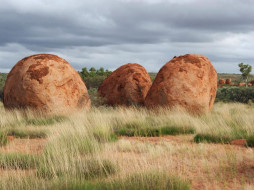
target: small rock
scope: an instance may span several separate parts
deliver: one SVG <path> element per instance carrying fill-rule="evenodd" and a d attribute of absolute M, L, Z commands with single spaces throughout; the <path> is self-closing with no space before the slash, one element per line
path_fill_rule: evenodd
<path fill-rule="evenodd" d="M 244 146 L 246 143 L 246 139 L 237 139 L 230 142 L 231 145 L 235 145 Z"/>
<path fill-rule="evenodd" d="M 225 84 L 226 83 L 224 79 L 219 79 L 218 84 Z"/>
<path fill-rule="evenodd" d="M 226 84 L 230 84 L 232 82 L 231 78 L 227 78 L 226 80 Z"/>
<path fill-rule="evenodd" d="M 245 86 L 247 84 L 245 83 L 239 83 L 238 86 Z"/>

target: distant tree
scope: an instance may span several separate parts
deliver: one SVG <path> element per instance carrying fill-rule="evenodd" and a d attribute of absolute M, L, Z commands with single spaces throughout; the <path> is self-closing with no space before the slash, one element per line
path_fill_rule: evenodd
<path fill-rule="evenodd" d="M 94 77 L 96 74 L 96 69 L 93 67 L 92 67 L 89 69 L 90 73 L 89 71 L 90 77 Z"/>
<path fill-rule="evenodd" d="M 105 75 L 105 72 L 103 67 L 100 67 L 100 69 L 96 71 L 96 75 L 103 76 Z"/>
<path fill-rule="evenodd" d="M 107 76 L 111 74 L 113 72 L 108 70 L 109 69 L 106 69 L 105 74 Z"/>
<path fill-rule="evenodd" d="M 247 64 L 241 63 L 239 64 L 238 65 L 240 69 L 241 74 L 242 72 L 242 79 L 245 80 L 246 86 L 247 88 L 248 86 L 248 81 L 250 74 L 252 70 L 252 66 Z"/>
<path fill-rule="evenodd" d="M 79 72 L 80 74 L 80 75 L 85 82 L 86 85 L 88 89 L 93 88 L 98 88 L 99 86 L 108 75 L 112 73 L 111 71 L 107 70 L 106 70 L 102 67 L 101 67 L 97 70 L 93 67 L 92 66 L 89 70 L 85 67 Z"/>
<path fill-rule="evenodd" d="M 82 69 L 81 74 L 82 78 L 89 77 L 89 73 L 86 67 L 85 67 L 83 68 Z"/>

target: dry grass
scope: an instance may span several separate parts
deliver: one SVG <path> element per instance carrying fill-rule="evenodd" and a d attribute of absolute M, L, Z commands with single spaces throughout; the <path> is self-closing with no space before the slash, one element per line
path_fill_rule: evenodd
<path fill-rule="evenodd" d="M 153 137 L 121 137 L 116 141 L 111 142 L 114 131 L 135 123 L 135 128 L 154 128 L 162 126 L 173 126 L 177 128 L 194 128 L 197 134 L 208 134 L 216 136 L 226 136 L 232 138 L 239 137 L 251 137 L 254 133 L 254 106 L 239 104 L 216 104 L 212 113 L 202 117 L 193 116 L 178 108 L 171 110 L 164 109 L 153 111 L 135 107 L 129 108 L 120 107 L 116 108 L 93 108 L 88 112 L 80 112 L 69 115 L 67 119 L 55 120 L 46 125 L 37 125 L 36 118 L 48 122 L 41 117 L 43 116 L 28 110 L 24 112 L 16 110 L 9 112 L 0 107 L 0 129 L 20 128 L 24 130 L 39 129 L 48 131 L 48 139 L 15 139 L 5 146 L 0 148 L 0 154 L 19 152 L 36 154 L 39 158 L 37 165 L 34 169 L 22 171 L 18 169 L 0 169 L 0 189 L 53 189 L 58 184 L 65 184 L 69 182 L 82 180 L 112 182 L 117 179 L 131 179 L 132 174 L 159 173 L 165 173 L 170 176 L 175 176 L 190 184 L 192 189 L 252 189 L 254 185 L 254 149 L 226 144 L 220 144 L 194 143 L 193 139 L 195 134 L 188 135 Z M 97 171 L 92 178 L 87 177 L 91 171 L 87 167 Z M 25 122 L 31 117 L 36 124 Z M 35 143 L 36 140 L 41 142 Z"/>

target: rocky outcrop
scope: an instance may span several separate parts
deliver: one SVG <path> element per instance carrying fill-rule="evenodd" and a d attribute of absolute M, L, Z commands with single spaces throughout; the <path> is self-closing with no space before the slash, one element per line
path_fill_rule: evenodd
<path fill-rule="evenodd" d="M 129 63 L 118 68 L 106 78 L 100 86 L 98 90 L 98 95 L 102 98 L 104 103 L 110 105 L 142 105 L 149 89 L 151 88 L 152 82 L 149 75 L 145 69 L 141 65 L 134 63 Z"/>
<path fill-rule="evenodd" d="M 79 75 L 71 66 L 67 61 L 55 55 L 47 54 L 37 54 L 25 58 L 21 60 L 16 64 L 8 75 L 4 89 L 4 96 L 3 100 L 5 108 L 30 108 L 53 114 L 64 114 L 70 111 L 80 108 L 90 108 L 90 101 L 86 86 Z"/>
<path fill-rule="evenodd" d="M 175 106 L 179 106 L 183 107 L 189 111 L 193 113 L 203 113 L 208 111 L 212 109 L 214 102 L 216 94 L 217 86 L 217 75 L 216 71 L 211 63 L 205 56 L 193 54 L 188 54 L 183 56 L 175 57 L 170 61 L 163 66 L 158 73 L 154 82 L 148 93 L 144 104 L 148 107 L 156 107 L 160 106 L 167 107 L 171 108 Z"/>

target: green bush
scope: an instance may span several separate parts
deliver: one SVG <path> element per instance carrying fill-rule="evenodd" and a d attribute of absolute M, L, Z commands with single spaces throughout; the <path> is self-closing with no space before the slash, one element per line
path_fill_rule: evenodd
<path fill-rule="evenodd" d="M 248 137 L 246 142 L 246 146 L 250 147 L 254 147 L 254 136 L 249 136 L 251 137 Z"/>
<path fill-rule="evenodd" d="M 84 77 L 83 79 L 85 83 L 87 88 L 89 89 L 94 88 L 98 89 L 101 83 L 105 80 L 106 76 L 97 76 L 95 77 Z"/>
<path fill-rule="evenodd" d="M 254 102 L 254 87 L 247 87 L 249 88 L 243 87 L 228 87 L 226 88 L 220 88 L 217 90 L 216 101 L 217 102 L 221 101 L 224 102 L 236 102 L 247 103 L 250 101 Z"/>
<path fill-rule="evenodd" d="M 229 143 L 234 139 L 225 136 L 209 134 L 197 134 L 194 138 L 194 142 L 198 143 L 202 142 L 213 143 Z"/>

